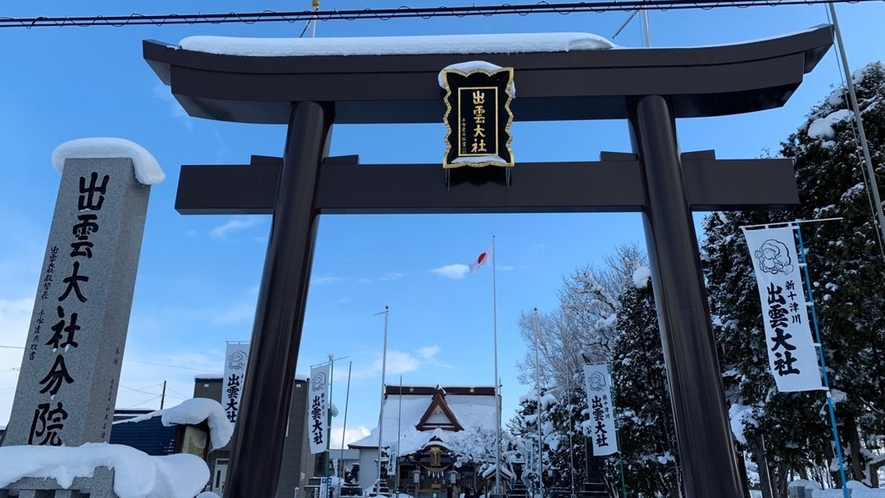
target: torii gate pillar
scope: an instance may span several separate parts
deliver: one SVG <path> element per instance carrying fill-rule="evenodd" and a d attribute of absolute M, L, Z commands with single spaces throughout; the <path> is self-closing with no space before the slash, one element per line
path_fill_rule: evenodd
<path fill-rule="evenodd" d="M 682 468 L 687 497 L 744 496 L 743 480 L 738 474 L 717 354 L 699 256 L 699 251 L 675 130 L 675 121 L 667 101 L 658 95 L 639 99 L 631 108 L 630 119 L 634 150 L 640 155 L 648 206 L 666 206 L 666 209 L 650 209 L 643 212 L 644 228 L 652 276 L 652 281 L 679 447 L 679 458 Z"/>
<path fill-rule="evenodd" d="M 782 106 L 834 42 L 830 25 L 790 36 L 739 45 L 681 49 L 630 49 L 509 54 L 491 53 L 412 55 L 248 57 L 193 51 L 149 41 L 144 42 L 144 57 L 190 115 L 227 121 L 289 124 L 284 158 L 253 157 L 251 165 L 182 167 L 175 209 L 184 214 L 274 214 L 272 226 L 225 494 L 227 498 L 271 497 L 275 492 L 306 302 L 318 215 L 341 213 L 486 213 L 642 211 L 687 498 L 743 498 L 746 494 L 735 458 L 691 211 L 791 208 L 799 202 L 791 161 L 785 159 L 717 160 L 712 151 L 680 154 L 675 132 L 675 119 L 745 113 Z M 450 64 L 478 60 L 513 68 L 520 95 L 511 105 L 516 120 L 628 119 L 636 154 L 603 153 L 600 161 L 517 164 L 508 185 L 444 184 L 441 165 L 359 165 L 356 157 L 326 158 L 331 123 L 439 123 L 445 111 L 436 74 Z"/>

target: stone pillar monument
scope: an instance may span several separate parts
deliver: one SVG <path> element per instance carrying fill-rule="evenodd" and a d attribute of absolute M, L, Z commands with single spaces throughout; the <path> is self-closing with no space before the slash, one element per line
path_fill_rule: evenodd
<path fill-rule="evenodd" d="M 109 441 L 151 183 L 161 182 L 164 176 L 153 157 L 138 145 L 119 139 L 83 139 L 62 144 L 53 155 L 55 166 L 63 172 L 38 286 L 10 420 L 3 445 L 75 446 Z"/>

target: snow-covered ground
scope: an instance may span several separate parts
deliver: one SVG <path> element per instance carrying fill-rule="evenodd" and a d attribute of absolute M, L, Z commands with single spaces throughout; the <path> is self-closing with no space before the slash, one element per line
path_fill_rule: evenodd
<path fill-rule="evenodd" d="M 62 488 L 70 488 L 77 477 L 91 478 L 99 466 L 114 469 L 114 492 L 120 498 L 193 498 L 199 494 L 200 498 L 218 497 L 213 493 L 200 493 L 210 478 L 210 471 L 206 463 L 200 457 L 185 453 L 163 456 L 152 456 L 128 446 L 103 443 L 88 443 L 78 447 L 22 446 L 0 446 L 0 489 L 27 477 L 55 479 Z M 197 424 L 208 421 L 212 445 L 216 448 L 226 445 L 232 434 L 232 426 L 228 421 L 220 404 L 212 399 L 189 399 L 175 407 L 154 412 L 125 422 L 133 422 L 158 416 L 162 417 L 162 425 Z"/>

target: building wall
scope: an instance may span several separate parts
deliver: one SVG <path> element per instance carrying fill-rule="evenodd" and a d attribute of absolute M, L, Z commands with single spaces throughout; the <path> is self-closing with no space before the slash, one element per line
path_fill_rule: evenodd
<path fill-rule="evenodd" d="M 315 455 L 310 454 L 310 447 L 308 443 L 308 402 L 309 382 L 302 379 L 296 379 L 288 419 L 288 426 L 281 465 L 280 479 L 276 498 L 293 498 L 295 494 L 295 487 L 299 488 L 299 497 L 305 496 L 303 491 L 308 483 L 308 479 L 314 474 L 314 465 Z"/>
<path fill-rule="evenodd" d="M 314 473 L 314 455 L 310 454 L 308 439 L 308 402 L 309 381 L 304 378 L 297 378 L 293 388 L 293 394 L 288 417 L 288 428 L 284 445 L 276 498 L 294 498 L 296 486 L 303 490 L 309 479 Z M 223 382 L 221 377 L 199 377 L 195 378 L 194 397 L 213 399 L 220 402 L 222 398 Z M 230 447 L 228 446 L 210 452 L 209 464 L 213 482 L 218 476 L 218 472 L 228 463 L 230 456 Z M 305 496 L 302 490 L 299 497 Z"/>

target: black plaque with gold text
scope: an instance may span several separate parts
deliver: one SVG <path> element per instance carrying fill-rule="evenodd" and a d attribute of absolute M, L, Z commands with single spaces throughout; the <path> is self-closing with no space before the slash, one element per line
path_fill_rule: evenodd
<path fill-rule="evenodd" d="M 446 141 L 447 147 L 443 162 L 443 168 L 498 166 L 505 167 L 515 166 L 511 146 L 510 126 L 513 118 L 509 103 L 513 97 L 513 68 L 502 68 L 491 71 L 478 69 L 467 72 L 444 68 L 442 80 L 446 92 L 445 99 L 447 111 L 444 117 L 447 129 Z"/>

